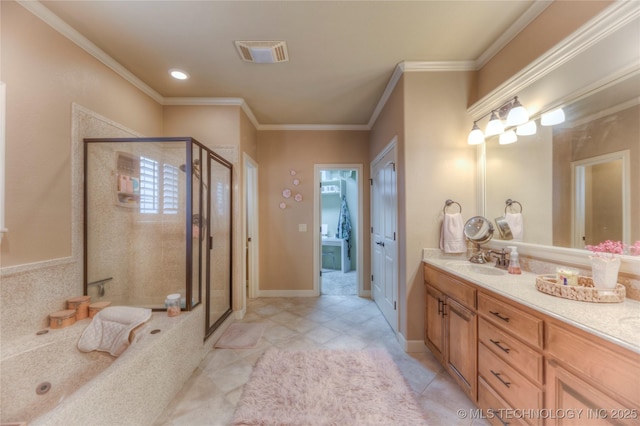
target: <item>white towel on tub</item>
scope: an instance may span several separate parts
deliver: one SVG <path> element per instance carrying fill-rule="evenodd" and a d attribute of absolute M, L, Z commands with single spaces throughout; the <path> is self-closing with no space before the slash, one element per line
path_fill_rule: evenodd
<path fill-rule="evenodd" d="M 467 249 L 464 234 L 464 224 L 462 216 L 460 213 L 445 213 L 442 224 L 440 244 L 440 248 L 446 253 L 464 253 Z"/>
<path fill-rule="evenodd" d="M 513 237 L 513 241 L 523 241 L 523 218 L 521 213 L 505 213 L 505 219 L 507 222 L 511 231 Z"/>
<path fill-rule="evenodd" d="M 114 356 L 119 356 L 129 345 L 129 335 L 132 330 L 149 319 L 152 314 L 152 309 L 121 306 L 114 306 L 105 308 L 96 314 L 91 322 L 83 332 L 78 343 L 78 349 L 83 352 L 89 352 L 94 350 L 107 352 Z"/>

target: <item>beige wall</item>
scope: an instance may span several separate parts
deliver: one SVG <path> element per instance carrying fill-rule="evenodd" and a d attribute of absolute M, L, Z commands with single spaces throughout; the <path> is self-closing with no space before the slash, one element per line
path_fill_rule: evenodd
<path fill-rule="evenodd" d="M 369 180 L 368 159 L 368 131 L 259 131 L 257 151 L 259 165 L 259 203 L 260 255 L 259 274 L 260 290 L 313 290 L 313 224 L 314 164 L 363 164 L 362 182 Z M 281 194 L 283 189 L 291 186 L 290 170 L 294 169 L 301 183 L 295 189 L 305 197 L 299 204 L 291 199 L 285 200 Z M 363 194 L 364 212 L 363 229 L 369 229 L 369 192 L 366 186 Z M 363 268 L 364 278 L 369 275 L 368 233 L 364 233 Z M 307 232 L 298 232 L 298 224 L 307 224 Z M 282 211 L 278 205 L 284 200 L 289 206 Z M 369 282 L 365 279 L 364 286 L 368 289 Z"/>
<path fill-rule="evenodd" d="M 10 230 L 3 238 L 1 248 L 1 265 L 5 267 L 71 256 L 71 103 L 77 103 L 142 134 L 148 135 L 161 134 L 162 110 L 158 104 L 19 5 L 10 1 L 1 1 L 1 80 L 7 84 L 6 133 L 6 227 Z"/>
<path fill-rule="evenodd" d="M 475 214 L 475 204 L 476 148 L 468 146 L 466 141 L 469 119 L 466 107 L 473 84 L 473 72 L 434 72 L 418 73 L 408 72 L 400 79 L 372 129 L 370 161 L 388 144 L 393 137 L 397 135 L 398 235 L 399 295 L 400 302 L 399 331 L 407 340 L 421 341 L 423 336 L 424 289 L 422 269 L 422 249 L 426 247 L 438 247 L 443 206 L 446 199 L 454 199 L 463 206 L 463 216 L 468 219 Z"/>
<path fill-rule="evenodd" d="M 612 3 L 612 1 L 598 1 L 570 0 L 568 1 L 555 1 L 500 51 L 478 72 L 477 95 L 476 99 L 470 99 L 470 105 L 489 93 L 546 52 Z"/>
<path fill-rule="evenodd" d="M 421 340 L 423 335 L 424 286 L 421 264 L 423 247 L 439 247 L 440 227 L 444 202 L 449 198 L 460 203 L 465 221 L 475 214 L 476 188 L 476 148 L 466 143 L 469 119 L 465 107 L 472 82 L 473 73 L 459 72 L 432 72 L 428 73 L 407 73 L 405 80 L 405 119 L 406 123 L 403 158 L 399 164 L 405 175 L 404 227 L 399 230 L 404 237 L 406 254 L 402 260 L 400 282 L 405 285 L 406 323 L 400 326 L 406 340 Z"/>

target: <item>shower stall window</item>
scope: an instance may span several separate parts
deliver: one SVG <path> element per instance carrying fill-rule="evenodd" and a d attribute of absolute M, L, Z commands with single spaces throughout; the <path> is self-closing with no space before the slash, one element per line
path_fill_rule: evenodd
<path fill-rule="evenodd" d="M 164 302 L 168 294 L 179 293 L 183 310 L 190 311 L 202 303 L 205 311 L 205 336 L 209 335 L 231 312 L 231 164 L 192 138 L 121 138 L 117 139 L 85 139 L 85 233 L 85 294 L 92 296 L 92 301 L 109 300 L 114 305 L 149 307 L 155 310 L 165 310 Z M 104 292 L 86 284 L 112 276 L 104 286 Z"/>

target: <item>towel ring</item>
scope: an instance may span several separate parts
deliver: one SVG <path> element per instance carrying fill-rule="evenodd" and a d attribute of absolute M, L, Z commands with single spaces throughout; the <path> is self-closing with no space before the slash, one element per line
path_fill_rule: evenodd
<path fill-rule="evenodd" d="M 446 212 L 447 206 L 448 208 L 451 204 L 455 204 L 458 205 L 460 212 L 462 211 L 461 206 L 459 203 L 454 201 L 450 199 L 449 199 L 445 201 L 445 205 L 443 208 L 443 214 L 447 213 Z"/>
<path fill-rule="evenodd" d="M 505 202 L 506 206 L 505 207 L 505 214 L 507 213 L 507 209 L 510 207 L 513 207 L 513 204 L 518 204 L 520 207 L 520 213 L 522 213 L 523 209 L 521 203 L 517 201 L 509 199 L 508 198 Z"/>

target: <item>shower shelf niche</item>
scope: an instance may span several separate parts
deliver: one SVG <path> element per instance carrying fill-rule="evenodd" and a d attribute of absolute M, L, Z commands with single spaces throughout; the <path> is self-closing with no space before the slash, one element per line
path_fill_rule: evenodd
<path fill-rule="evenodd" d="M 140 201 L 140 157 L 124 152 L 116 152 L 116 205 L 128 208 L 135 208 L 139 207 Z"/>

